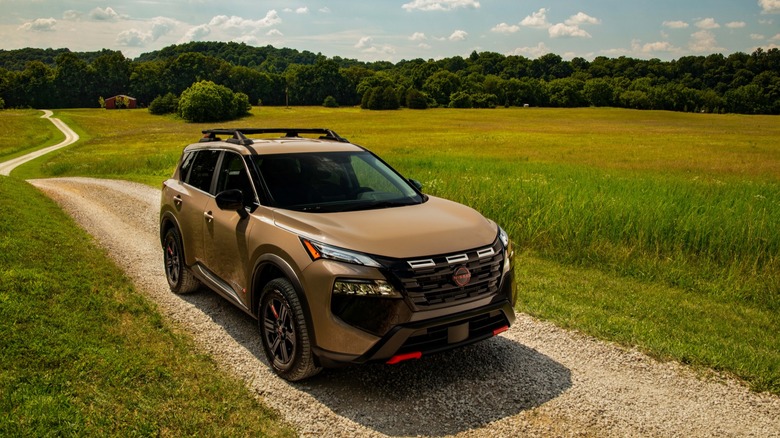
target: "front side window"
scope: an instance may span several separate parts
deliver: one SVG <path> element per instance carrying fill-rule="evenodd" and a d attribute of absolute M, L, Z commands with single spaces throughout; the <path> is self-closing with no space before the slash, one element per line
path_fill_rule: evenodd
<path fill-rule="evenodd" d="M 244 205 L 248 206 L 255 202 L 255 193 L 245 165 L 244 160 L 241 155 L 229 152 L 225 152 L 222 162 L 215 192 L 218 194 L 223 191 L 236 189 L 241 190 L 244 198 Z"/>
<path fill-rule="evenodd" d="M 410 185 L 405 179 L 369 152 L 323 152 L 270 155 L 254 157 L 258 168 L 276 206 L 301 211 L 326 212 L 347 211 L 394 207 L 422 203 L 423 199 Z"/>
<path fill-rule="evenodd" d="M 197 152 L 194 157 L 188 175 L 185 177 L 184 182 L 196 188 L 205 192 L 210 192 L 211 184 L 214 173 L 220 153 L 220 151 L 201 150 Z"/>

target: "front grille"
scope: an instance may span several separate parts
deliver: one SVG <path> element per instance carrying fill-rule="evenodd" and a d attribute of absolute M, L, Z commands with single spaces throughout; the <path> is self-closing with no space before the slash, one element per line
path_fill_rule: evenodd
<path fill-rule="evenodd" d="M 391 265 L 391 273 L 400 285 L 409 299 L 416 308 L 424 308 L 441 307 L 486 296 L 497 293 L 504 259 L 504 250 L 498 239 L 492 246 L 460 253 L 437 256 L 425 259 L 398 261 Z M 470 281 L 462 287 L 458 285 L 454 277 L 460 267 L 466 267 L 471 275 Z"/>
<path fill-rule="evenodd" d="M 502 311 L 496 310 L 491 312 L 476 316 L 469 319 L 435 327 L 421 330 L 412 334 L 395 354 L 401 354 L 418 351 L 424 353 L 430 353 L 442 351 L 460 345 L 468 344 L 474 342 L 493 336 L 496 330 L 509 325 L 509 323 Z M 468 337 L 455 343 L 449 343 L 449 330 L 454 327 L 462 325 L 463 324 L 468 324 Z"/>

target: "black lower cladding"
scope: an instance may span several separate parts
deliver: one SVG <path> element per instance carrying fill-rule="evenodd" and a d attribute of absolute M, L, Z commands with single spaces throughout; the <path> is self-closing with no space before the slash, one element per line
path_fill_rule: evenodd
<path fill-rule="evenodd" d="M 331 300 L 331 312 L 350 325 L 357 327 L 377 336 L 383 336 L 396 325 L 409 321 L 411 314 L 409 307 L 402 299 L 338 295 L 334 294 Z"/>
<path fill-rule="evenodd" d="M 496 331 L 508 326 L 509 322 L 503 311 L 495 310 L 489 313 L 477 315 L 468 319 L 419 330 L 411 334 L 401 347 L 397 350 L 396 354 L 402 354 L 414 352 L 420 352 L 426 354 L 430 354 L 489 338 L 495 335 Z M 453 333 L 457 333 L 458 338 L 453 339 Z M 465 333 L 460 335 L 461 327 Z"/>

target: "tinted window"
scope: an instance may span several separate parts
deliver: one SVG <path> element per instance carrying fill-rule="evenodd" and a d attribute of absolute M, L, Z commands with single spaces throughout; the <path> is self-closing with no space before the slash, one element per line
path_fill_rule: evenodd
<path fill-rule="evenodd" d="M 216 193 L 227 190 L 237 189 L 242 191 L 245 205 L 251 205 L 255 200 L 255 196 L 250 179 L 248 176 L 245 164 L 243 158 L 238 154 L 226 152 L 222 162 L 217 184 Z"/>
<path fill-rule="evenodd" d="M 184 154 L 182 159 L 180 167 L 179 176 L 180 180 L 186 181 L 190 170 L 192 166 L 192 162 L 196 154 L 197 153 L 191 152 Z"/>
<path fill-rule="evenodd" d="M 185 182 L 205 192 L 210 192 L 211 183 L 212 179 L 220 153 L 219 151 L 198 151 L 193 160 L 189 174 Z"/>
<path fill-rule="evenodd" d="M 325 212 L 346 211 L 395 207 L 423 203 L 423 199 L 399 174 L 368 152 L 322 152 L 272 155 L 255 157 L 258 168 L 276 206 L 302 211 Z"/>

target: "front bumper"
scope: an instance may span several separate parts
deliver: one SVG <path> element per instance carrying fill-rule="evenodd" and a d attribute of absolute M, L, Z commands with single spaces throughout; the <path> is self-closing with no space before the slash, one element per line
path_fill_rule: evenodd
<path fill-rule="evenodd" d="M 418 358 L 471 344 L 490 338 L 506 330 L 514 323 L 515 317 L 513 309 L 509 301 L 504 301 L 470 311 L 433 319 L 400 325 L 393 328 L 363 355 L 347 355 L 315 348 L 315 353 L 323 366 L 336 366 L 346 363 L 363 363 L 375 361 L 394 363 L 406 359 Z"/>
<path fill-rule="evenodd" d="M 475 263 L 488 266 L 472 270 L 479 275 L 482 284 L 492 284 L 490 292 L 477 286 L 469 296 L 458 296 L 447 302 L 431 300 L 431 296 L 438 298 L 444 295 L 426 295 L 427 302 L 423 304 L 414 301 L 399 281 L 407 281 L 386 271 L 382 275 L 404 291 L 404 299 L 393 299 L 358 297 L 340 300 L 329 293 L 335 278 L 376 278 L 377 270 L 333 262 L 315 263 L 319 281 L 311 281 L 322 289 L 315 296 L 321 300 L 319 305 L 311 306 L 316 336 L 313 348 L 321 366 L 330 367 L 351 363 L 362 363 L 376 361 L 395 363 L 401 360 L 421 357 L 488 339 L 509 328 L 515 321 L 514 306 L 516 302 L 513 253 L 510 248 L 502 261 L 487 256 Z M 438 272 L 430 275 L 449 277 L 450 271 L 442 275 Z"/>

